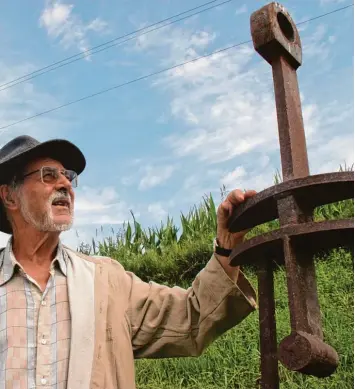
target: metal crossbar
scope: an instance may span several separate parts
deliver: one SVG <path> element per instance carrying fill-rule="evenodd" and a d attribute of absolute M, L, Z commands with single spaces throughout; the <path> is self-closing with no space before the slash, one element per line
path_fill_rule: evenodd
<path fill-rule="evenodd" d="M 254 264 L 257 268 L 258 280 L 261 369 L 260 388 L 265 389 L 279 389 L 278 360 L 290 370 L 319 377 L 329 376 L 335 371 L 339 361 L 337 353 L 331 346 L 324 342 L 316 282 L 314 255 L 321 251 L 340 246 L 353 247 L 353 219 L 314 222 L 313 217 L 314 208 L 321 205 L 354 197 L 353 192 L 354 172 L 344 172 L 310 175 L 302 113 L 296 70 L 302 64 L 302 51 L 300 37 L 295 24 L 286 9 L 280 3 L 270 3 L 251 15 L 251 33 L 255 50 L 272 66 L 278 125 L 283 182 L 260 192 L 240 207 L 233 216 L 229 228 L 233 233 L 278 218 L 280 223 L 279 229 L 251 239 L 235 248 L 230 257 L 232 265 Z M 291 333 L 277 345 L 273 275 L 275 263 L 285 265 L 288 291 Z"/>

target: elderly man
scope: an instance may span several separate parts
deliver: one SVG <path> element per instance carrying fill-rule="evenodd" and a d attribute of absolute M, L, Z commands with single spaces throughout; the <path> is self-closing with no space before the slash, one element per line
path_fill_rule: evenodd
<path fill-rule="evenodd" d="M 85 169 L 85 158 L 77 147 L 65 140 L 53 140 L 41 143 L 28 136 L 20 136 L 7 143 L 0 151 L 0 230 L 12 235 L 7 245 L 0 253 L 0 388 L 127 389 L 135 388 L 134 369 L 134 358 L 198 356 L 211 341 L 241 321 L 256 308 L 255 292 L 240 270 L 229 266 L 228 257 L 231 248 L 241 242 L 245 233 L 229 234 L 227 227 L 228 219 L 234 208 L 248 197 L 254 196 L 255 191 L 232 191 L 218 209 L 217 241 L 212 257 L 187 290 L 176 287 L 171 288 L 153 283 L 145 283 L 132 273 L 125 271 L 118 262 L 109 258 L 85 256 L 62 245 L 59 238 L 61 232 L 70 228 L 73 222 L 74 192 L 79 174 Z"/>

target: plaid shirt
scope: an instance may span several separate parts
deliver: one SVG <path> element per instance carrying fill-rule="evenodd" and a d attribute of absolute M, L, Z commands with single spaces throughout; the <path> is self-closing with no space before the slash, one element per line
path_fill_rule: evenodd
<path fill-rule="evenodd" d="M 0 254 L 0 389 L 33 389 L 37 388 L 50 389 L 65 389 L 67 380 L 71 333 L 70 328 L 71 323 L 67 287 L 67 255 L 59 243 L 56 257 L 51 264 L 50 275 L 45 291 L 43 293 L 36 281 L 26 274 L 21 266 L 14 257 L 10 238 L 8 245 Z"/>

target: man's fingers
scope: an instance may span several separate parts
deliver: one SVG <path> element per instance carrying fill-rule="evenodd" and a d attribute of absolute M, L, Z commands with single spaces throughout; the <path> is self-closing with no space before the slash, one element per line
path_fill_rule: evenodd
<path fill-rule="evenodd" d="M 248 198 L 253 197 L 257 192 L 254 190 L 248 190 L 244 192 L 239 189 L 235 189 L 229 193 L 226 199 L 226 201 L 230 201 L 232 204 L 236 206 L 243 202 Z"/>
<path fill-rule="evenodd" d="M 217 215 L 218 219 L 219 227 L 225 228 L 226 226 L 227 228 L 229 218 L 231 215 L 233 210 L 233 206 L 230 201 L 225 200 L 220 204 Z"/>
<path fill-rule="evenodd" d="M 218 214 L 219 222 L 221 225 L 221 227 L 227 226 L 228 220 L 232 215 L 235 208 L 242 203 L 248 198 L 250 198 L 256 194 L 257 192 L 253 190 L 249 190 L 244 192 L 239 189 L 235 189 L 229 193 L 227 197 L 221 204 L 219 208 Z"/>
<path fill-rule="evenodd" d="M 244 200 L 244 192 L 239 189 L 235 189 L 229 193 L 225 201 L 228 201 L 234 205 L 237 205 L 243 202 Z"/>
<path fill-rule="evenodd" d="M 228 226 L 232 216 L 234 212 L 246 199 L 250 198 L 256 194 L 256 191 L 250 190 L 244 192 L 239 189 L 236 189 L 229 193 L 226 199 L 222 202 L 218 208 L 217 215 L 217 238 L 222 247 L 229 248 L 235 247 L 238 244 L 243 241 L 244 236 L 249 230 L 242 231 L 235 233 L 229 232 Z"/>
<path fill-rule="evenodd" d="M 246 192 L 245 190 L 244 197 L 245 199 L 250 198 L 256 195 L 258 193 L 254 190 L 247 190 Z"/>
<path fill-rule="evenodd" d="M 257 192 L 254 190 L 248 190 L 244 192 L 239 189 L 235 189 L 229 193 L 226 199 L 221 203 L 220 207 L 223 211 L 224 215 L 228 211 L 230 211 L 233 206 L 236 206 L 242 203 L 248 198 L 250 198 L 254 196 Z"/>

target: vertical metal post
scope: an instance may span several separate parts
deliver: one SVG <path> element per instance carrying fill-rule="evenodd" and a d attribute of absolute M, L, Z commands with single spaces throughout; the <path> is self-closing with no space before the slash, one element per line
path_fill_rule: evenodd
<path fill-rule="evenodd" d="M 273 263 L 270 262 L 266 262 L 257 269 L 258 280 L 259 319 L 260 335 L 260 351 L 261 355 L 260 362 L 260 368 L 261 374 L 260 387 L 263 389 L 279 389 L 278 361 L 277 356 L 277 339 L 275 313 L 274 283 L 273 276 Z"/>
<path fill-rule="evenodd" d="M 309 176 L 309 168 L 301 105 L 296 71 L 302 61 L 301 41 L 295 24 L 285 8 L 278 3 L 271 3 L 251 15 L 251 31 L 255 49 L 272 66 L 277 114 L 283 181 Z M 312 253 L 294 244 L 290 237 L 284 236 L 283 240 L 292 334 L 280 344 L 279 357 L 286 366 L 293 367 L 297 364 L 306 374 L 313 364 L 321 366 L 324 371 L 331 371 L 337 363 L 337 354 L 331 347 L 322 342 L 321 316 L 317 293 L 315 270 Z M 258 284 L 260 291 L 260 311 L 262 389 L 278 388 L 278 377 L 275 371 L 276 350 L 274 346 L 276 331 L 275 325 L 272 269 L 263 268 L 259 271 Z M 278 214 L 281 227 L 312 221 L 312 211 L 303 205 L 293 193 L 287 193 L 277 199 Z M 266 365 L 271 362 L 271 371 Z M 312 353 L 312 359 L 309 358 L 308 352 Z M 268 345 L 265 339 L 271 340 Z M 322 365 L 322 360 L 328 361 Z"/>

